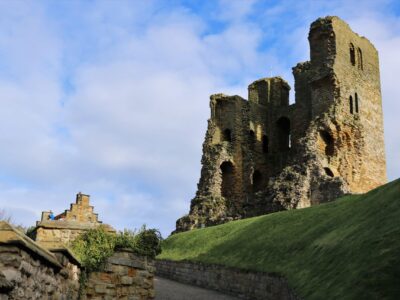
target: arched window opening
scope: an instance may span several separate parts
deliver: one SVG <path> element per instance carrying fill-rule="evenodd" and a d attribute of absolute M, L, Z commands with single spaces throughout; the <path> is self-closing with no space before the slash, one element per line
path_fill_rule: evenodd
<path fill-rule="evenodd" d="M 325 154 L 328 156 L 333 156 L 334 152 L 334 140 L 332 136 L 326 131 L 322 131 L 321 130 L 320 135 L 325 145 Z"/>
<path fill-rule="evenodd" d="M 353 97 L 351 96 L 350 95 L 349 99 L 350 113 L 353 114 L 354 113 L 353 110 Z"/>
<path fill-rule="evenodd" d="M 330 168 L 325 167 L 324 170 L 326 175 L 330 177 L 334 177 L 334 174 Z"/>
<path fill-rule="evenodd" d="M 253 172 L 252 179 L 253 192 L 257 192 L 261 190 L 262 188 L 262 175 L 260 171 L 257 170 Z"/>
<path fill-rule="evenodd" d="M 222 178 L 221 187 L 221 195 L 226 198 L 230 198 L 231 197 L 233 193 L 234 183 L 234 167 L 232 163 L 228 161 L 224 161 L 220 166 Z"/>
<path fill-rule="evenodd" d="M 229 129 L 225 129 L 223 133 L 223 141 L 231 142 L 232 141 L 232 137 L 231 130 Z"/>
<path fill-rule="evenodd" d="M 362 51 L 359 47 L 357 50 L 359 51 L 357 51 L 358 57 L 357 57 L 358 59 L 358 68 L 361 70 L 363 70 L 363 60 Z"/>
<path fill-rule="evenodd" d="M 359 94 L 355 93 L 355 112 L 358 113 L 359 111 L 359 100 L 358 95 Z"/>
<path fill-rule="evenodd" d="M 355 50 L 354 46 L 351 42 L 350 44 L 350 61 L 353 66 L 355 66 L 356 63 Z"/>
<path fill-rule="evenodd" d="M 255 133 L 253 130 L 250 130 L 249 133 L 249 140 L 251 145 L 252 145 L 254 144 L 256 140 Z"/>
<path fill-rule="evenodd" d="M 282 151 L 287 151 L 290 149 L 291 145 L 291 140 L 290 142 L 291 137 L 290 126 L 290 121 L 289 119 L 285 117 L 281 117 L 277 122 L 279 150 Z"/>
<path fill-rule="evenodd" d="M 267 136 L 265 135 L 263 135 L 262 140 L 262 149 L 263 153 L 268 153 L 269 151 L 269 141 Z"/>

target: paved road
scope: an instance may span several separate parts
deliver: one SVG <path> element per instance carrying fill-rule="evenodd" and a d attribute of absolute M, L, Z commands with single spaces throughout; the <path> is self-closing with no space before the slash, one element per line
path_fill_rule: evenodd
<path fill-rule="evenodd" d="M 238 300 L 238 298 L 226 295 L 213 291 L 201 288 L 194 286 L 184 284 L 169 280 L 164 278 L 156 277 L 155 280 L 155 291 L 156 295 L 155 300 Z"/>

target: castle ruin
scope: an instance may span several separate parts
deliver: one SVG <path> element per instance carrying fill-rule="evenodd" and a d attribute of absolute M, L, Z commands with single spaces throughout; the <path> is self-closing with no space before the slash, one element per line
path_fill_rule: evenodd
<path fill-rule="evenodd" d="M 312 22 L 309 34 L 310 52 L 310 61 L 297 64 L 293 69 L 295 81 L 295 104 L 289 104 L 289 84 L 280 77 L 264 78 L 251 83 L 248 88 L 248 100 L 235 96 L 216 94 L 210 97 L 211 116 L 203 146 L 202 168 L 196 196 L 191 202 L 190 213 L 177 221 L 176 232 L 219 224 L 232 220 L 260 215 L 282 210 L 302 208 L 330 201 L 346 193 L 362 193 L 386 183 L 386 166 L 384 149 L 383 122 L 378 53 L 369 40 L 353 32 L 347 23 L 337 17 L 325 17 Z"/>

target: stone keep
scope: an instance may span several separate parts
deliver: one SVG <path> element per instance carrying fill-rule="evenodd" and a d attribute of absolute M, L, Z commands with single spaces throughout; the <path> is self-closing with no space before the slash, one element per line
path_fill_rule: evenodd
<path fill-rule="evenodd" d="M 386 182 L 386 166 L 384 149 L 383 122 L 378 53 L 369 40 L 353 32 L 347 23 L 337 17 L 325 17 L 312 22 L 309 34 L 310 52 L 310 61 L 297 64 L 293 69 L 295 81 L 295 104 L 289 104 L 289 85 L 280 77 L 264 78 L 251 83 L 248 88 L 248 100 L 235 96 L 217 94 L 210 97 L 211 116 L 203 145 L 202 169 L 197 194 L 191 202 L 190 213 L 177 221 L 176 232 L 218 224 L 231 220 L 265 214 L 281 210 L 301 208 L 333 200 L 346 193 L 364 193 Z"/>

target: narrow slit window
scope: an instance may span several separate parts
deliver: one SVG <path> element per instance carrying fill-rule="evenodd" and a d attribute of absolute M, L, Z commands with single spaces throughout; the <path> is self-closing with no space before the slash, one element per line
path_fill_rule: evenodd
<path fill-rule="evenodd" d="M 363 58 L 362 51 L 359 47 L 357 50 L 358 58 L 357 56 L 358 60 L 358 68 L 361 70 L 363 70 Z"/>
<path fill-rule="evenodd" d="M 356 61 L 355 50 L 354 46 L 351 42 L 350 46 L 350 50 L 349 48 L 350 54 L 350 61 L 353 66 L 357 65 L 356 64 Z"/>
<path fill-rule="evenodd" d="M 349 99 L 350 113 L 353 114 L 354 113 L 353 108 L 353 97 L 351 96 L 350 95 Z"/>
<path fill-rule="evenodd" d="M 355 112 L 358 113 L 359 113 L 359 100 L 358 95 L 359 94 L 355 93 Z"/>
<path fill-rule="evenodd" d="M 262 140 L 262 147 L 263 153 L 268 153 L 269 151 L 269 141 L 267 136 L 265 135 L 263 135 Z"/>

